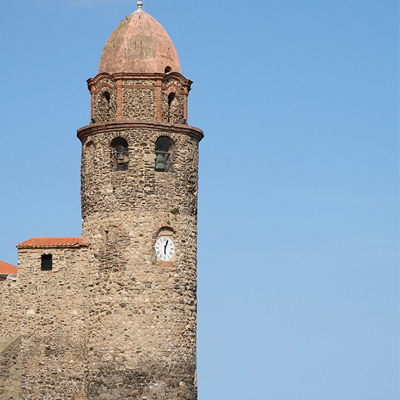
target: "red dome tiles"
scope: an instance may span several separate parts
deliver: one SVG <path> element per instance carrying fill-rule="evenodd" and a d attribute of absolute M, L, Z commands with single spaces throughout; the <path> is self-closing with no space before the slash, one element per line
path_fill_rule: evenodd
<path fill-rule="evenodd" d="M 98 73 L 107 73 L 111 74 L 120 73 L 150 73 L 181 72 L 179 60 L 176 50 L 173 43 L 164 28 L 151 16 L 140 8 L 128 16 L 122 21 L 110 36 L 105 46 L 102 54 Z"/>

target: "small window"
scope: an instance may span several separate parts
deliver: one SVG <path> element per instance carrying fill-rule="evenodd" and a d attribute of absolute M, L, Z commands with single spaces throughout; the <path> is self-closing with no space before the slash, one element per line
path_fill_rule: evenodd
<path fill-rule="evenodd" d="M 110 93 L 108 91 L 104 91 L 103 93 L 103 97 L 109 105 L 110 101 L 111 97 L 110 98 Z"/>
<path fill-rule="evenodd" d="M 168 99 L 168 106 L 171 107 L 171 105 L 175 98 L 175 93 L 173 92 L 169 94 Z"/>
<path fill-rule="evenodd" d="M 172 118 L 173 120 L 175 106 L 176 104 L 175 105 L 176 94 L 173 92 L 171 92 L 168 97 L 168 122 L 171 122 Z"/>
<path fill-rule="evenodd" d="M 52 254 L 43 254 L 41 257 L 41 270 L 44 271 L 51 271 L 52 269 Z"/>
<path fill-rule="evenodd" d="M 126 140 L 122 138 L 115 138 L 111 144 L 112 150 L 112 155 L 114 170 L 117 171 L 125 171 L 128 169 L 129 159 L 128 144 Z"/>
<path fill-rule="evenodd" d="M 162 172 L 172 172 L 172 158 L 173 142 L 168 136 L 163 136 L 158 138 L 155 145 L 156 158 L 155 161 L 155 170 Z"/>
<path fill-rule="evenodd" d="M 172 68 L 169 66 L 168 65 L 165 69 L 165 73 L 169 73 L 172 72 Z"/>

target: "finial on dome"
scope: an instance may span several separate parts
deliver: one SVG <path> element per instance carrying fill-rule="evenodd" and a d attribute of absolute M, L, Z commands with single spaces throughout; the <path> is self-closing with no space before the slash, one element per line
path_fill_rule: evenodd
<path fill-rule="evenodd" d="M 141 1 L 139 1 L 137 2 L 138 10 L 141 10 L 143 5 L 143 2 Z"/>

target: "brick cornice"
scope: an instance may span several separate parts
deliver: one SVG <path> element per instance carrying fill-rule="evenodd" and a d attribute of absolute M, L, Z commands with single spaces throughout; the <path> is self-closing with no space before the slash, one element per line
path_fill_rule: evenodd
<path fill-rule="evenodd" d="M 96 94 L 100 92 L 104 87 L 107 87 L 113 90 L 116 90 L 117 88 L 117 84 L 113 85 L 107 82 L 104 82 L 96 89 L 91 92 L 91 94 Z"/>
<path fill-rule="evenodd" d="M 188 91 L 192 90 L 191 89 L 192 81 L 185 78 L 182 74 L 176 72 L 166 73 L 142 74 L 120 73 L 113 74 L 103 73 L 99 74 L 93 78 L 87 80 L 88 88 L 91 92 L 91 88 L 103 79 L 107 78 L 115 81 L 118 80 L 160 80 L 160 79 L 164 81 L 170 78 L 175 78 L 179 80 L 183 85 L 187 87 Z"/>
<path fill-rule="evenodd" d="M 153 129 L 164 131 L 166 130 L 191 136 L 201 141 L 203 139 L 204 135 L 203 131 L 198 128 L 182 124 L 175 124 L 153 121 L 139 121 L 118 121 L 94 123 L 87 126 L 83 127 L 77 131 L 77 135 L 81 142 L 84 137 L 95 135 L 95 134 L 100 132 L 131 129 L 138 129 L 142 128 Z"/>

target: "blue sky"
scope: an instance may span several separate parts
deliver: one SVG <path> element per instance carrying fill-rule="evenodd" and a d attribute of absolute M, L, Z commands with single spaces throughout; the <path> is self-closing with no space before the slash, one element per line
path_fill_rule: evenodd
<path fill-rule="evenodd" d="M 200 400 L 242 399 L 305 400 L 397 400 L 399 396 L 399 230 L 398 193 L 399 67 L 398 2 L 391 0 L 341 0 L 223 1 L 144 0 L 144 9 L 164 26 L 178 50 L 183 74 L 194 82 L 189 100 L 189 123 L 204 130 L 205 137 L 200 146 L 198 285 L 198 359 Z M 80 144 L 75 131 L 90 121 L 90 100 L 85 81 L 96 75 L 103 44 L 120 21 L 137 8 L 134 0 L 12 0 L 0 5 L 0 28 L 2 87 L 0 106 L 2 148 L 0 162 L 0 260 L 17 264 L 16 244 L 35 236 L 79 236 L 81 227 L 79 190 Z"/>

